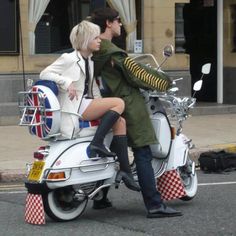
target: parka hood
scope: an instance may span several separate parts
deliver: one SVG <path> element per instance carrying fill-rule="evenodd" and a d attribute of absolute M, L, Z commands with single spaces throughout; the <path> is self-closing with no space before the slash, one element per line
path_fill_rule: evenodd
<path fill-rule="evenodd" d="M 98 52 L 94 52 L 93 55 L 92 60 L 94 61 L 95 67 L 95 75 L 99 75 L 101 70 L 106 63 L 111 59 L 111 56 L 117 53 L 125 53 L 123 54 L 127 56 L 127 54 L 126 52 L 115 45 L 109 40 L 105 39 L 102 39 L 100 49 Z"/>

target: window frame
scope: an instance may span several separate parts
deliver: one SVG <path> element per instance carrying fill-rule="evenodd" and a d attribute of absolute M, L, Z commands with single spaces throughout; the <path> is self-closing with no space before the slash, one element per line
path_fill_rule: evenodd
<path fill-rule="evenodd" d="M 185 47 L 184 49 L 185 40 L 184 29 L 184 25 L 183 10 L 185 3 L 175 3 L 175 53 L 185 53 L 186 51 Z M 178 12 L 179 9 L 182 13 L 182 17 L 177 17 L 181 15 Z"/>
<path fill-rule="evenodd" d="M 236 4 L 232 4 L 230 7 L 231 11 L 230 10 L 231 14 L 230 21 L 230 25 L 232 33 L 231 35 L 232 35 L 230 39 L 231 41 L 231 48 L 232 46 L 231 52 L 234 53 L 236 52 Z"/>
<path fill-rule="evenodd" d="M 8 6 L 13 8 L 9 9 L 13 14 L 5 15 L 7 14 L 1 14 L 1 20 L 2 24 L 6 27 L 7 26 L 7 32 L 1 33 L 1 36 L 2 40 L 5 36 L 5 41 L 6 39 L 8 43 L 12 41 L 12 44 L 7 46 L 9 48 L 3 49 L 5 48 L 0 49 L 0 55 L 19 55 L 20 50 L 19 49 L 19 39 L 20 35 L 19 30 L 20 26 L 19 13 L 20 15 L 19 8 L 19 0 L 15 0 L 11 1 L 12 6 Z M 12 22 L 12 24 L 11 25 L 6 25 L 6 21 L 7 23 Z M 6 7 L 8 7 L 7 4 Z M 7 22 L 6 20 L 7 18 Z"/>

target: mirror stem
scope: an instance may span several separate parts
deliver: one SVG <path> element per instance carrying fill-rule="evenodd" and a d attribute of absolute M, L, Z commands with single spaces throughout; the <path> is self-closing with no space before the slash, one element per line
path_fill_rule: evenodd
<path fill-rule="evenodd" d="M 157 70 L 159 70 L 163 64 L 164 64 L 167 59 L 167 57 L 165 57 L 165 58 L 162 62 L 158 67 Z"/>

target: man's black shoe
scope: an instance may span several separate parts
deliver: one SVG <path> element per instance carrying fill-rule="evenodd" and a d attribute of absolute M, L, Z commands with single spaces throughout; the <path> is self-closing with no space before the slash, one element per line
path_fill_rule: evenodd
<path fill-rule="evenodd" d="M 112 203 L 108 200 L 110 199 L 105 198 L 107 199 L 98 200 L 94 200 L 93 203 L 93 209 L 103 209 L 107 208 L 112 207 Z"/>
<path fill-rule="evenodd" d="M 183 214 L 179 211 L 177 211 L 171 208 L 166 206 L 165 204 L 161 204 L 161 206 L 157 208 L 149 210 L 148 211 L 147 218 L 158 218 L 169 217 L 182 216 Z"/>

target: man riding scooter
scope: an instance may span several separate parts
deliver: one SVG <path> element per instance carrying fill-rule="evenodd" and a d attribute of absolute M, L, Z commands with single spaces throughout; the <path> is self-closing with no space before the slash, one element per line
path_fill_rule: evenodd
<path fill-rule="evenodd" d="M 170 87 L 170 80 L 164 75 L 154 70 L 142 67 L 133 61 L 124 50 L 120 49 L 111 42 L 112 38 L 119 36 L 121 31 L 121 23 L 119 14 L 116 10 L 109 8 L 102 8 L 94 11 L 91 16 L 91 21 L 100 26 L 102 32 L 100 36 L 101 40 L 101 45 L 100 50 L 95 53 L 92 59 L 95 64 L 95 75 L 100 78 L 102 96 L 107 97 L 119 97 L 123 99 L 125 103 L 125 110 L 123 115 L 127 123 L 128 145 L 132 148 L 137 169 L 138 178 L 142 193 L 144 202 L 147 209 L 147 218 L 182 216 L 182 213 L 166 206 L 163 202 L 160 194 L 156 188 L 156 183 L 151 163 L 153 157 L 149 145 L 157 142 L 153 128 L 142 96 L 140 92 L 139 88 L 148 88 L 165 91 Z M 104 193 L 103 199 L 95 203 L 97 207 L 100 203 L 103 208 L 112 206 L 106 197 L 107 189 Z"/>

